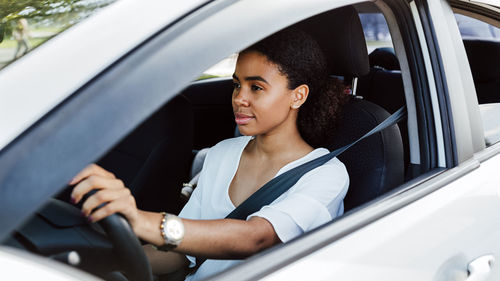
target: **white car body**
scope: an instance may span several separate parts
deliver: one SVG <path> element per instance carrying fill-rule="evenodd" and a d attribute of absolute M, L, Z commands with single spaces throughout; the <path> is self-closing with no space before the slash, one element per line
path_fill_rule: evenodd
<path fill-rule="evenodd" d="M 214 278 L 221 280 L 303 280 L 500 280 L 500 269 L 495 260 L 500 259 L 500 209 L 500 143 L 495 143 L 485 148 L 483 124 L 466 53 L 449 4 L 446 0 L 427 1 L 442 65 L 441 78 L 436 78 L 424 26 L 414 0 L 410 4 L 413 20 L 417 28 L 422 55 L 430 89 L 435 128 L 438 166 L 432 174 L 415 178 L 394 192 L 369 204 L 285 247 L 259 255 Z M 65 101 L 148 40 L 205 4 L 202 0 L 170 1 L 146 0 L 142 1 L 120 0 L 90 18 L 62 33 L 4 69 L 0 71 L 0 153 L 15 144 L 17 139 Z M 248 1 L 243 0 L 221 7 L 219 12 L 202 20 L 187 31 L 174 38 L 168 51 L 175 50 L 195 37 L 205 39 L 207 49 L 216 48 L 218 38 L 211 40 L 208 34 L 212 26 L 220 26 L 223 18 L 230 18 L 249 25 L 256 19 L 273 17 L 282 6 L 286 16 L 269 22 L 266 31 L 250 30 L 240 45 L 229 42 L 223 45 L 217 53 L 198 62 L 198 66 L 207 68 L 218 60 L 257 38 L 268 35 L 282 27 L 325 10 L 357 2 L 348 0 L 282 1 Z M 33 272 L 31 276 L 16 275 L 22 279 L 63 280 L 93 280 L 90 276 L 71 270 L 51 269 L 52 264 L 40 263 L 40 258 L 29 255 L 18 255 L 0 247 L 0 279 L 24 272 Z M 457 149 L 457 165 L 447 169 L 446 139 L 437 87 L 443 80 L 450 97 L 450 114 L 453 118 Z M 403 69 L 408 67 L 402 39 L 398 37 L 397 21 L 387 4 L 381 1 L 373 1 L 385 14 L 393 36 L 394 46 Z M 412 78 L 403 72 L 410 124 L 416 124 L 416 107 L 413 98 Z M 419 163 L 419 137 L 416 127 L 409 126 L 411 162 Z M 259 14 L 237 14 L 243 7 L 255 7 Z M 203 50 L 187 51 L 187 57 L 198 57 Z M 498 17 L 500 8 L 488 6 Z M 37 180 L 35 175 L 27 175 L 33 183 Z M 482 2 L 497 5 L 494 0 Z M 171 64 L 175 66 L 177 58 L 172 58 Z M 286 262 L 278 262 L 286 256 Z M 229 33 L 238 33 L 230 28 Z"/>
<path fill-rule="evenodd" d="M 46 259 L 9 248 L 1 247 L 0 254 L 0 264 L 2 264 L 2 278 L 12 280 L 48 280 L 59 281 L 82 280 L 94 281 L 99 279 L 89 274 L 64 265 L 58 262 Z"/>

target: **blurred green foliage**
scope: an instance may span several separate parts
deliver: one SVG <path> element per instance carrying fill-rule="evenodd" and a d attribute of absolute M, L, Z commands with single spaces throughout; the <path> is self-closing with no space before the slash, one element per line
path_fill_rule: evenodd
<path fill-rule="evenodd" d="M 88 10 L 94 10 L 99 7 L 106 5 L 114 1 L 108 0 L 94 1 L 86 0 L 0 0 L 0 18 L 3 22 L 22 17 L 26 18 L 41 17 L 47 18 L 57 16 L 57 15 L 67 13 L 68 11 L 75 12 L 84 12 Z"/>
<path fill-rule="evenodd" d="M 29 51 L 68 28 L 90 16 L 102 8 L 117 0 L 0 0 L 0 69 L 18 57 L 16 48 L 20 46 L 21 42 L 25 42 L 28 46 Z M 23 41 L 19 41 L 19 34 L 23 34 Z"/>
<path fill-rule="evenodd" d="M 58 25 L 61 26 L 67 26 L 73 24 L 89 15 L 97 9 L 107 5 L 116 0 L 0 0 L 0 24 L 3 24 L 5 31 L 9 34 L 14 25 L 16 20 L 20 18 L 24 18 L 28 19 L 30 23 L 36 22 L 41 25 L 50 26 Z"/>

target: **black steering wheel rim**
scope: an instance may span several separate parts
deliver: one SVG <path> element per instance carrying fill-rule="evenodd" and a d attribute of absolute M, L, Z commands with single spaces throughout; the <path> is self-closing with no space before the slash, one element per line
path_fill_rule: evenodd
<path fill-rule="evenodd" d="M 106 233 L 113 246 L 113 250 L 119 258 L 120 258 L 125 269 L 127 278 L 131 281 L 152 281 L 153 279 L 151 267 L 139 240 L 132 229 L 126 218 L 120 214 L 114 214 L 101 220 L 99 223 Z"/>

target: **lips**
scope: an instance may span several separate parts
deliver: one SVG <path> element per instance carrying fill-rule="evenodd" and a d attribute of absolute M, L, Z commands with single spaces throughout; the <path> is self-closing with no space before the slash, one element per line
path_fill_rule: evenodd
<path fill-rule="evenodd" d="M 240 113 L 235 113 L 235 122 L 239 125 L 245 125 L 249 123 L 253 118 L 254 120 L 254 116 L 246 114 Z"/>

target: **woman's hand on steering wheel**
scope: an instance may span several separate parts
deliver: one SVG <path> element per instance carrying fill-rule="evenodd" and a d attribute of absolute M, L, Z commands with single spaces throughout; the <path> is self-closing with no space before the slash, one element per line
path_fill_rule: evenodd
<path fill-rule="evenodd" d="M 90 164 L 76 175 L 69 184 L 76 185 L 73 189 L 71 196 L 72 202 L 76 204 L 83 200 L 85 195 L 93 190 L 97 191 L 86 199 L 83 203 L 81 211 L 83 215 L 87 217 L 90 222 L 95 222 L 100 220 L 115 213 L 121 213 L 126 217 L 135 232 L 137 226 L 139 214 L 135 200 L 129 189 L 125 187 L 123 181 L 117 178 L 110 172 L 95 164 Z"/>

